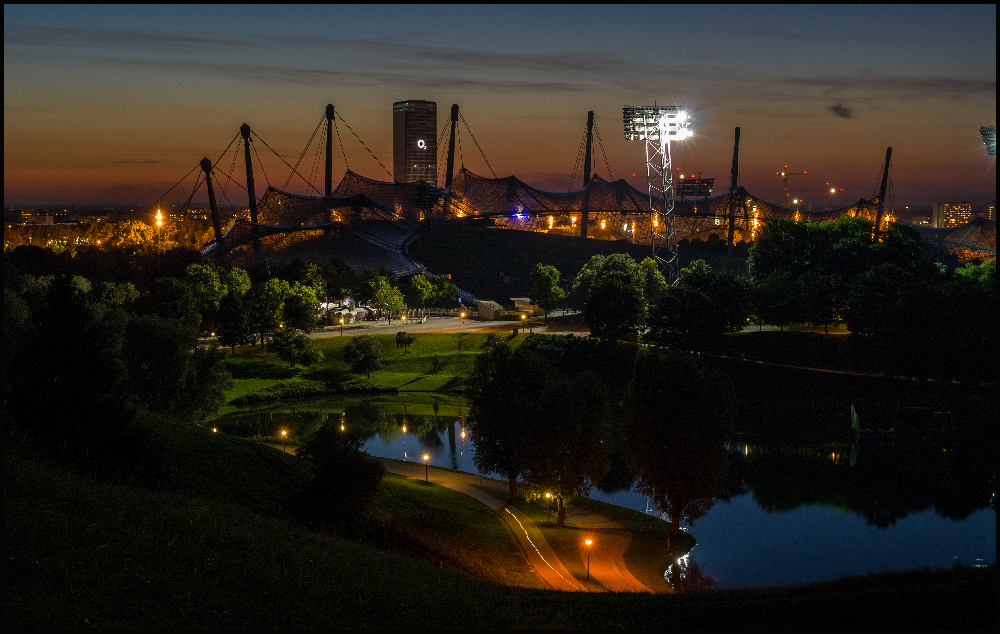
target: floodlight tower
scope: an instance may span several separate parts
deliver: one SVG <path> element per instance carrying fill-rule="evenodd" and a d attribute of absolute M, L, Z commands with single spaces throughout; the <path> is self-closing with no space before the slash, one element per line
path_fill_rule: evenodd
<path fill-rule="evenodd" d="M 671 156 L 671 142 L 683 140 L 691 136 L 690 122 L 683 106 L 663 107 L 638 107 L 624 106 L 623 111 L 625 139 L 630 140 L 641 140 L 645 142 L 651 228 L 651 239 L 654 258 L 663 265 L 666 281 L 672 285 L 677 281 L 679 274 L 674 209 L 675 192 Z M 663 219 L 662 234 L 653 228 L 659 228 L 658 215 Z M 656 237 L 664 239 L 662 245 L 657 247 Z"/>
<path fill-rule="evenodd" d="M 996 126 L 982 127 L 981 125 L 980 131 L 984 144 L 987 150 L 987 154 L 995 156 L 996 154 Z"/>

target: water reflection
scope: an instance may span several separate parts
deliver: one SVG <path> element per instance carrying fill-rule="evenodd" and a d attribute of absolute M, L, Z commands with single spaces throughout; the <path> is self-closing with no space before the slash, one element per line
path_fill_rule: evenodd
<path fill-rule="evenodd" d="M 591 493 L 594 498 L 640 511 L 682 508 L 698 521 L 691 534 L 698 540 L 697 557 L 663 562 L 666 581 L 678 591 L 710 587 L 741 587 L 813 582 L 848 574 L 995 561 L 995 440 L 978 437 L 916 435 L 887 443 L 853 442 L 816 442 L 801 445 L 759 441 L 732 435 L 707 441 L 704 436 L 680 434 L 666 464 L 657 466 L 665 505 L 658 508 L 638 491 L 621 451 L 615 452 L 612 473 Z M 465 417 L 459 407 L 438 408 L 447 415 L 435 415 L 429 402 L 420 409 L 382 400 L 348 400 L 322 403 L 323 411 L 257 412 L 232 415 L 219 422 L 219 430 L 238 436 L 275 438 L 284 428 L 292 439 L 303 439 L 328 421 L 359 437 L 371 455 L 418 462 L 425 452 L 431 465 L 476 473 L 474 444 L 465 429 Z"/>
<path fill-rule="evenodd" d="M 704 566 L 692 558 L 692 554 L 690 552 L 670 563 L 663 577 L 675 592 L 686 592 L 713 589 L 716 583 L 714 579 L 705 572 Z"/>

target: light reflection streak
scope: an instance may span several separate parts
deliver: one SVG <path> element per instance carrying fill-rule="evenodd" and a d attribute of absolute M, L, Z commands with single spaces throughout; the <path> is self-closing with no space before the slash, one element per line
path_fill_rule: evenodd
<path fill-rule="evenodd" d="M 524 532 L 527 539 L 538 555 L 546 565 L 548 565 L 559 577 L 572 586 L 576 587 L 573 583 L 569 581 L 564 577 L 546 560 L 532 540 L 521 522 L 508 508 L 503 509 L 517 522 Z"/>

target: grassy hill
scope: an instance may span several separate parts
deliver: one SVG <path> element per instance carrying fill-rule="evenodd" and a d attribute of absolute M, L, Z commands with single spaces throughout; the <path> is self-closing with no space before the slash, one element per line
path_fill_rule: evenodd
<path fill-rule="evenodd" d="M 786 627 L 791 624 L 807 627 L 991 627 L 996 621 L 996 567 L 879 575 L 786 589 L 711 592 L 680 595 L 637 595 L 564 593 L 503 585 L 458 572 L 459 567 L 493 569 L 513 565 L 502 551 L 491 561 L 480 558 L 462 533 L 475 531 L 455 500 L 415 493 L 440 487 L 397 486 L 398 479 L 387 478 L 387 489 L 400 495 L 389 502 L 409 501 L 398 520 L 409 523 L 409 534 L 422 533 L 425 544 L 410 543 L 403 532 L 392 533 L 409 557 L 303 529 L 243 503 L 249 492 L 223 491 L 211 482 L 221 474 L 203 472 L 205 490 L 187 494 L 97 481 L 6 451 L 4 456 L 5 564 L 4 628 L 412 628 L 525 628 Z M 276 451 L 273 464 L 261 454 L 253 465 L 241 460 L 210 462 L 217 471 L 248 471 L 250 484 L 277 472 L 294 473 L 297 468 Z M 187 444 L 216 443 L 230 448 L 239 441 L 194 433 Z M 441 507 L 412 510 L 436 499 L 449 507 L 451 527 L 438 524 Z M 440 557 L 457 549 L 473 560 Z M 502 544 L 501 538 L 487 538 L 490 544 Z"/>

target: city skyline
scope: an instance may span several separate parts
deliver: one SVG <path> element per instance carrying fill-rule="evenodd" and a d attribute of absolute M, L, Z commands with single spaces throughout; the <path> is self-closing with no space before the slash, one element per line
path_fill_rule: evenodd
<path fill-rule="evenodd" d="M 789 191 L 822 205 L 825 182 L 845 191 L 829 201 L 836 207 L 873 195 L 887 146 L 893 146 L 893 203 L 900 205 L 966 200 L 978 205 L 995 199 L 995 159 L 986 155 L 978 125 L 995 125 L 996 63 L 995 6 L 835 7 L 332 7 L 65 7 L 5 6 L 5 204 L 116 202 L 152 203 L 204 156 L 216 159 L 244 121 L 291 163 L 299 154 L 330 102 L 386 166 L 393 162 L 392 103 L 406 99 L 436 101 L 443 112 L 457 102 L 498 176 L 514 175 L 543 190 L 566 191 L 589 110 L 593 110 L 611 173 L 596 150 L 595 173 L 645 188 L 643 145 L 622 138 L 621 108 L 625 105 L 687 105 L 695 122 L 695 137 L 678 149 L 674 163 L 684 171 L 727 182 L 735 126 L 741 127 L 741 183 L 757 195 L 780 200 L 782 167 L 809 174 L 789 181 Z M 370 178 L 391 179 L 353 137 L 340 130 L 350 169 Z M 457 161 L 480 175 L 491 175 L 479 152 L 467 140 Z M 263 156 L 266 183 L 281 187 L 289 171 L 278 160 Z M 333 181 L 344 175 L 344 157 L 336 147 Z"/>

